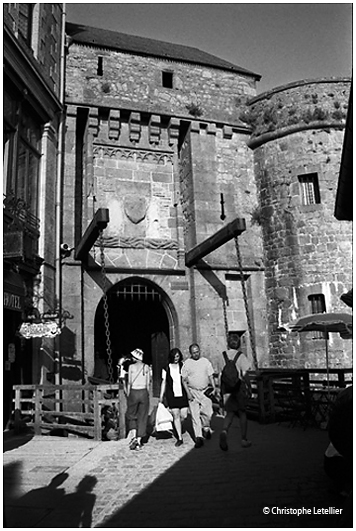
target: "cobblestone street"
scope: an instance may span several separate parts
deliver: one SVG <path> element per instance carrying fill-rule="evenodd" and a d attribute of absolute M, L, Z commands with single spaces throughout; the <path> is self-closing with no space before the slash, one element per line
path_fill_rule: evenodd
<path fill-rule="evenodd" d="M 304 429 L 285 425 L 261 425 L 255 422 L 249 423 L 249 435 L 254 444 L 245 450 L 239 446 L 239 429 L 237 424 L 233 426 L 229 435 L 229 452 L 220 451 L 217 438 L 222 418 L 215 417 L 213 425 L 216 431 L 202 449 L 195 449 L 188 433 L 184 433 L 184 446 L 175 449 L 173 439 L 150 439 L 141 451 L 130 451 L 125 440 L 113 442 L 97 442 L 75 438 L 37 437 L 27 440 L 23 438 L 7 439 L 4 446 L 4 471 L 5 513 L 7 527 L 148 527 L 340 527 L 340 517 L 334 510 L 343 508 L 343 501 L 331 491 L 331 486 L 323 470 L 323 453 L 327 445 L 327 432 L 312 428 Z M 310 510 L 310 514 L 272 514 L 281 508 Z M 332 506 L 331 514 L 314 514 L 319 509 L 328 509 Z"/>

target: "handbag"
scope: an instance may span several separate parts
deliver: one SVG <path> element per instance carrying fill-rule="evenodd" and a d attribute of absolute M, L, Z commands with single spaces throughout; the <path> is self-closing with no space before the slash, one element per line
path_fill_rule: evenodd
<path fill-rule="evenodd" d="M 172 423 L 173 421 L 173 417 L 172 415 L 164 405 L 160 402 L 158 405 L 156 413 L 155 430 L 156 432 L 165 431 L 169 431 L 173 429 Z"/>
<path fill-rule="evenodd" d="M 214 389 L 212 386 L 208 386 L 204 391 L 204 395 L 208 398 L 215 404 L 219 404 L 220 402 L 219 397 L 217 397 L 214 393 Z"/>
<path fill-rule="evenodd" d="M 214 393 L 214 388 L 212 386 L 208 386 L 204 391 L 204 395 L 208 397 L 210 399 L 212 399 L 213 391 Z"/>

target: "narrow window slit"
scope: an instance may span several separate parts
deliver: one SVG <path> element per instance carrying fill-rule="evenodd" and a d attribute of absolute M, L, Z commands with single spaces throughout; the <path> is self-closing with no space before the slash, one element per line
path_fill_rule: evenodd
<path fill-rule="evenodd" d="M 97 70 L 97 74 L 98 76 L 102 76 L 103 74 L 103 58 L 104 57 L 100 56 L 98 58 Z"/>

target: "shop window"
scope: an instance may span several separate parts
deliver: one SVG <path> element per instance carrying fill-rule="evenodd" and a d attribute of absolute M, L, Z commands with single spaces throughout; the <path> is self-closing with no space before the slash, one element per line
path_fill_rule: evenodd
<path fill-rule="evenodd" d="M 173 73 L 168 71 L 162 71 L 162 86 L 165 88 L 173 89 Z"/>
<path fill-rule="evenodd" d="M 318 177 L 317 173 L 311 173 L 309 174 L 299 175 L 298 178 L 300 185 L 301 189 L 302 203 L 304 205 L 312 205 L 320 203 L 320 193 L 319 188 Z"/>

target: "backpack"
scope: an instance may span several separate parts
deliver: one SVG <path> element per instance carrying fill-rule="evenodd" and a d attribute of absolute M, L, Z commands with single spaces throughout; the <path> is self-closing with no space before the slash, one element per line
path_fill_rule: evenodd
<path fill-rule="evenodd" d="M 225 360 L 225 365 L 222 371 L 221 376 L 221 383 L 223 388 L 223 392 L 229 393 L 238 391 L 241 385 L 241 381 L 238 370 L 236 366 L 236 362 L 241 352 L 237 352 L 234 359 L 229 359 L 227 355 L 226 351 L 223 351 L 223 356 Z"/>

